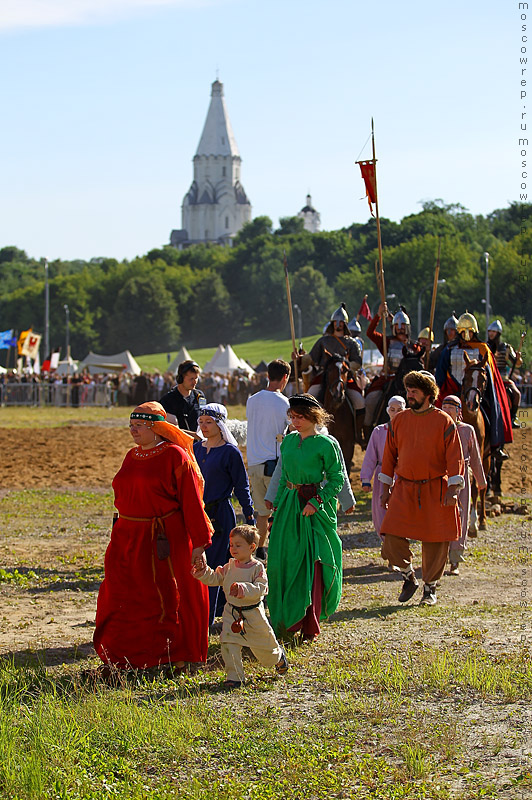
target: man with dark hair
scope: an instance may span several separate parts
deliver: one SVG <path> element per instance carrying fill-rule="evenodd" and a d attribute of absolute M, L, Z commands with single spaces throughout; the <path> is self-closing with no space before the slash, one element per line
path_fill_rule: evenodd
<path fill-rule="evenodd" d="M 175 416 L 177 423 L 181 429 L 196 433 L 198 425 L 198 419 L 202 407 L 206 405 L 206 399 L 202 391 L 196 388 L 201 370 L 198 364 L 192 360 L 186 360 L 179 365 L 177 373 L 177 384 L 172 390 L 161 397 L 160 403 L 168 413 Z"/>
<path fill-rule="evenodd" d="M 288 424 L 287 417 L 289 406 L 288 400 L 282 393 L 288 382 L 291 370 L 290 364 L 278 358 L 268 364 L 268 387 L 249 397 L 246 407 L 248 427 L 247 432 L 247 456 L 248 472 L 260 541 L 255 555 L 262 560 L 266 558 L 265 547 L 269 512 L 264 499 L 279 456 L 279 447 L 283 437 L 283 433 Z"/>
<path fill-rule="evenodd" d="M 457 506 L 457 495 L 464 485 L 464 464 L 462 450 L 456 426 L 449 416 L 432 405 L 438 393 L 438 387 L 432 375 L 425 371 L 407 373 L 403 381 L 407 394 L 407 409 L 393 419 L 389 426 L 379 479 L 383 485 L 381 503 L 387 510 L 380 530 L 385 537 L 382 549 L 383 557 L 401 570 L 404 583 L 398 602 L 405 602 L 411 598 L 419 585 L 412 564 L 412 554 L 408 540 L 413 539 L 422 541 L 422 575 L 425 586 L 421 604 L 432 605 L 436 603 L 436 584 L 443 574 L 448 555 L 449 543 L 458 539 L 460 534 L 460 519 Z"/>

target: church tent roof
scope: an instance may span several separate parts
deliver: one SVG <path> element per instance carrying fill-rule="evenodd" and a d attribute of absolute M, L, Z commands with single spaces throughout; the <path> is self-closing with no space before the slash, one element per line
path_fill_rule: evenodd
<path fill-rule="evenodd" d="M 217 80 L 212 83 L 211 94 L 211 100 L 201 138 L 195 156 L 208 156 L 213 155 L 239 157 L 239 153 L 225 104 L 223 90 L 223 84 Z"/>

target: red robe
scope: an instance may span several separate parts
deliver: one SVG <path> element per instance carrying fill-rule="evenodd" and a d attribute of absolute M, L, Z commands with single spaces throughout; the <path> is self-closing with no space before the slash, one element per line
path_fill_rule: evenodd
<path fill-rule="evenodd" d="M 460 518 L 457 506 L 443 506 L 443 500 L 447 489 L 449 477 L 464 476 L 464 463 L 460 440 L 456 426 L 449 416 L 439 409 L 431 407 L 426 411 L 418 413 L 409 408 L 397 415 L 389 425 L 382 463 L 382 474 L 391 480 L 396 472 L 397 477 L 392 490 L 380 533 L 429 542 L 440 542 L 458 540 L 460 531 Z"/>
<path fill-rule="evenodd" d="M 94 646 L 102 660 L 122 668 L 133 667 L 142 668 L 181 661 L 198 662 L 206 660 L 208 641 L 208 589 L 191 575 L 191 553 L 193 548 L 210 544 L 212 527 L 204 512 L 198 479 L 187 454 L 179 446 L 165 442 L 149 451 L 134 448 L 127 453 L 121 468 L 113 480 L 116 507 L 121 515 L 114 525 L 105 558 L 105 578 L 101 585 L 98 597 Z M 170 514 L 161 521 L 170 547 L 170 557 L 159 561 L 156 546 L 157 531 L 151 520 Z M 132 521 L 122 517 L 143 518 L 149 521 Z"/>

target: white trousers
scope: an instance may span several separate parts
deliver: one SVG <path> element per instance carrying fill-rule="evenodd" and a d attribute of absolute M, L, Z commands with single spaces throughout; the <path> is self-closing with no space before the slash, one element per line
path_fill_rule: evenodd
<path fill-rule="evenodd" d="M 221 653 L 226 669 L 228 680 L 244 682 L 244 670 L 242 660 L 242 646 L 248 646 L 262 666 L 269 667 L 275 666 L 280 661 L 282 654 L 282 648 L 278 645 L 274 648 L 263 648 L 247 645 L 244 641 L 242 645 L 231 643 L 221 643 Z"/>

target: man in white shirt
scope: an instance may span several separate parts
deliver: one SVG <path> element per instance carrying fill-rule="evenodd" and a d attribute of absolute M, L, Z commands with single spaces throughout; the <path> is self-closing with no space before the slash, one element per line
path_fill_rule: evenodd
<path fill-rule="evenodd" d="M 264 560 L 266 556 L 264 546 L 266 541 L 269 511 L 264 502 L 264 498 L 278 459 L 280 443 L 288 423 L 287 414 L 289 407 L 288 399 L 282 394 L 290 378 L 290 364 L 278 358 L 268 364 L 268 387 L 249 397 L 246 408 L 248 425 L 247 430 L 247 456 L 248 472 L 259 535 L 259 544 L 255 556 Z"/>

